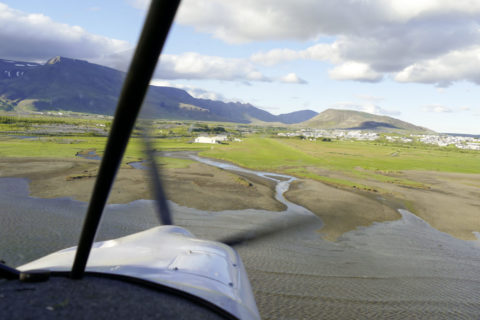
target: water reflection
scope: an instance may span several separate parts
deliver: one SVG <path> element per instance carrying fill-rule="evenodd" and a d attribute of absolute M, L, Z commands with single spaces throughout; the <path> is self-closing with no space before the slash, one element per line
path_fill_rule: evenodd
<path fill-rule="evenodd" d="M 259 309 L 264 319 L 315 319 L 319 318 L 384 319 L 426 318 L 445 319 L 476 319 L 480 313 L 480 274 L 477 269 L 480 264 L 480 241 L 462 241 L 433 228 L 423 220 L 405 210 L 400 210 L 401 220 L 373 224 L 369 227 L 360 227 L 341 236 L 337 242 L 329 242 L 322 239 L 316 228 L 304 229 L 301 233 L 275 236 L 238 247 L 251 281 Z M 53 251 L 76 244 L 87 204 L 69 199 L 36 199 L 28 196 L 28 181 L 24 179 L 0 179 L 0 200 L 2 204 L 0 219 L 0 257 L 13 265 L 19 265 Z M 305 211 L 303 207 L 291 207 L 282 213 L 257 210 L 210 212 L 183 207 L 171 203 L 176 223 L 188 229 L 200 238 L 219 239 L 239 230 L 251 229 L 283 216 L 288 217 Z M 97 240 L 113 238 L 150 228 L 157 224 L 152 201 L 140 200 L 124 205 L 108 205 Z"/>

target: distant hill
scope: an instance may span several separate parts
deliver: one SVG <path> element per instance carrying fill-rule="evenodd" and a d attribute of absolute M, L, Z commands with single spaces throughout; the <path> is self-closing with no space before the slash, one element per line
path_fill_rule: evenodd
<path fill-rule="evenodd" d="M 17 65 L 16 76 L 0 80 L 0 94 L 5 102 L 10 104 L 10 108 L 22 111 L 35 110 L 39 111 L 54 110 L 65 110 L 90 113 L 105 114 L 113 114 L 124 76 L 122 72 L 102 66 L 91 64 L 86 61 L 58 57 L 48 60 L 45 64 L 33 66 L 33 64 L 23 62 L 19 63 L 0 61 L 0 68 L 8 64 L 13 64 Z"/>
<path fill-rule="evenodd" d="M 310 110 L 300 110 L 302 111 L 297 111 L 285 114 L 281 114 L 277 116 L 279 120 L 278 121 L 288 124 L 293 124 L 303 122 L 308 120 L 312 118 L 318 114 L 317 112 Z"/>
<path fill-rule="evenodd" d="M 393 132 L 397 131 L 422 132 L 434 132 L 426 128 L 418 126 L 387 116 L 381 116 L 358 111 L 331 109 L 327 109 L 314 117 L 300 124 L 301 126 L 313 128 L 326 129 L 340 129 L 361 130 L 384 131 Z"/>
<path fill-rule="evenodd" d="M 0 59 L 0 110 L 29 112 L 34 111 L 70 111 L 110 115 L 114 113 L 125 74 L 121 71 L 80 60 L 61 57 L 55 57 L 43 64 L 5 60 Z M 250 123 L 252 119 L 267 122 L 298 123 L 313 117 L 316 113 L 308 110 L 277 116 L 248 104 L 233 102 L 226 103 L 219 101 L 194 98 L 185 91 L 177 88 L 151 86 L 143 108 L 143 115 L 157 118 Z"/>

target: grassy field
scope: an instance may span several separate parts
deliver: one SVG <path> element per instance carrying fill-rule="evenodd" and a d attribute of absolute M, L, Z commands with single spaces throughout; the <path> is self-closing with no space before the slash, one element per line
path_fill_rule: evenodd
<path fill-rule="evenodd" d="M 376 141 L 372 142 L 354 141 L 311 141 L 294 138 L 287 139 L 262 137 L 253 135 L 249 138 L 244 138 L 242 142 L 231 143 L 227 145 L 190 144 L 193 135 L 198 135 L 197 131 L 214 131 L 218 129 L 239 134 L 244 128 L 236 124 L 216 123 L 200 123 L 165 121 L 149 122 L 153 129 L 152 133 L 161 138 L 155 140 L 154 147 L 159 150 L 191 150 L 200 151 L 201 155 L 229 161 L 248 168 L 281 172 L 345 187 L 354 187 L 369 190 L 370 186 L 357 180 L 371 180 L 416 188 L 428 188 L 424 184 L 397 176 L 401 170 L 416 170 L 464 173 L 480 173 L 480 152 L 459 150 L 455 148 L 442 148 L 420 144 L 399 144 Z M 110 128 L 111 123 L 109 119 L 70 117 L 0 115 L 0 131 L 21 136 L 32 134 L 32 138 L 13 137 L 6 135 L 0 138 L 0 157 L 39 157 L 72 158 L 78 153 L 86 150 L 93 151 L 102 156 L 107 137 L 97 135 Z M 131 138 L 128 146 L 123 163 L 144 159 L 143 145 L 138 138 Z M 46 134 L 35 134 L 39 129 L 46 128 Z M 76 131 L 69 132 L 73 127 Z"/>
<path fill-rule="evenodd" d="M 333 184 L 350 187 L 354 186 L 358 187 L 358 183 L 352 182 L 348 177 L 373 179 L 379 181 L 420 188 L 427 187 L 415 181 L 394 177 L 397 172 L 404 170 L 419 170 L 464 173 L 480 173 L 480 152 L 459 150 L 450 148 L 439 148 L 427 146 L 416 146 L 388 144 L 382 144 L 374 142 L 350 141 L 317 142 L 297 139 L 281 139 L 257 137 L 246 139 L 242 142 L 228 145 L 217 145 L 208 150 L 202 151 L 201 155 L 233 162 L 241 166 L 256 169 L 288 173 L 301 177 L 309 178 Z M 340 173 L 344 178 L 318 174 L 318 169 Z M 360 188 L 371 188 L 364 185 Z"/>
<path fill-rule="evenodd" d="M 297 139 L 251 138 L 245 140 L 241 143 L 236 143 L 228 145 L 217 145 L 212 149 L 202 152 L 203 155 L 230 161 L 246 167 L 262 169 L 273 168 L 278 170 L 291 166 L 319 166 L 336 170 L 351 170 L 357 167 L 369 170 L 387 172 L 402 170 L 428 170 L 448 172 L 475 173 L 480 173 L 480 152 L 443 148 L 443 149 L 426 146 L 418 147 L 410 147 L 406 145 L 384 145 L 373 142 L 349 141 L 315 142 Z"/>
<path fill-rule="evenodd" d="M 6 136 L 0 137 L 0 157 L 29 157 L 52 158 L 75 158 L 76 154 L 85 150 L 94 151 L 98 155 L 102 157 L 107 139 L 106 137 L 65 136 L 21 138 Z M 175 139 L 156 139 L 153 145 L 156 150 L 204 150 L 209 147 L 202 145 L 189 143 L 190 139 L 184 138 L 179 138 Z M 137 138 L 132 138 L 129 142 L 123 161 L 123 163 L 140 160 L 144 158 L 144 146 L 141 139 Z M 172 160 L 164 160 L 164 162 L 172 163 L 176 162 L 180 164 L 186 162 L 179 159 Z"/>
<path fill-rule="evenodd" d="M 331 225 L 321 229 L 332 239 L 357 226 L 367 226 L 372 223 L 397 219 L 398 214 L 393 208 L 403 207 L 418 215 L 437 229 L 462 239 L 474 240 L 472 232 L 479 230 L 478 207 L 480 164 L 480 152 L 462 150 L 451 147 L 443 148 L 419 144 L 400 144 L 382 141 L 310 141 L 297 138 L 277 138 L 266 132 L 258 133 L 249 132 L 247 137 L 242 137 L 242 141 L 225 144 L 201 144 L 191 143 L 192 138 L 188 130 L 192 124 L 164 122 L 154 124 L 155 136 L 162 136 L 168 130 L 167 137 L 154 139 L 153 146 L 156 150 L 165 151 L 185 150 L 196 151 L 202 156 L 228 161 L 247 168 L 271 172 L 283 173 L 306 179 L 297 181 L 285 195 L 291 201 L 310 209 Z M 71 132 L 64 136 L 55 130 L 44 135 L 35 135 L 24 129 L 28 128 L 29 122 L 9 124 L 10 119 L 4 118 L 3 126 L 13 125 L 21 129 L 19 133 L 0 135 L 0 157 L 3 161 L 5 175 L 11 175 L 12 165 L 20 176 L 30 169 L 41 173 L 60 169 L 69 171 L 66 177 L 61 177 L 49 184 L 50 173 L 45 173 L 38 181 L 37 190 L 41 196 L 45 196 L 45 189 L 51 192 L 72 189 L 74 195 L 92 192 L 87 181 L 96 175 L 96 163 L 70 160 L 76 159 L 78 153 L 86 154 L 93 151 L 96 155 L 103 156 L 107 138 L 102 136 L 76 135 Z M 185 198 L 204 199 L 205 192 L 220 195 L 216 202 L 226 204 L 221 210 L 230 209 L 232 195 L 236 196 L 236 203 L 245 206 L 245 202 L 259 198 L 258 191 L 249 190 L 252 184 L 241 179 L 233 182 L 236 190 L 218 188 L 227 178 L 219 178 L 220 172 L 202 166 L 189 160 L 165 157 L 158 159 L 170 176 L 171 185 L 179 188 L 175 190 L 178 202 Z M 119 178 L 122 199 L 133 194 L 132 189 L 137 192 L 128 201 L 145 198 L 146 194 L 137 186 L 145 183 L 145 178 L 139 170 L 132 170 L 128 163 L 145 159 L 144 146 L 137 133 L 129 142 L 120 172 L 125 175 Z M 272 200 L 271 190 L 263 194 L 263 200 Z M 206 191 L 198 186 L 200 182 L 213 188 Z M 197 198 L 191 197 L 192 188 L 196 186 Z M 202 205 L 200 201 L 189 203 L 193 207 Z M 389 210 L 385 209 L 386 198 L 390 204 Z M 209 170 L 213 170 L 215 175 L 204 174 Z M 58 197 L 72 194 L 54 193 Z M 190 136 L 174 136 L 183 132 Z M 244 193 L 236 194 L 241 186 Z M 324 201 L 319 204 L 320 193 Z M 338 203 L 333 207 L 326 204 L 335 204 L 336 198 Z M 364 209 L 358 209 L 361 201 Z"/>
<path fill-rule="evenodd" d="M 315 142 L 297 139 L 284 139 L 254 137 L 238 142 L 222 145 L 191 144 L 189 138 L 167 138 L 154 140 L 154 147 L 159 150 L 197 150 L 203 156 L 225 160 L 249 168 L 282 172 L 348 186 L 349 181 L 320 175 L 312 168 L 319 168 L 360 178 L 369 178 L 384 182 L 389 182 L 420 187 L 415 182 L 392 177 L 396 172 L 404 170 L 421 170 L 464 173 L 480 173 L 480 152 L 459 150 L 450 148 L 438 148 L 427 146 L 391 145 L 372 142 L 350 141 Z M 40 157 L 71 158 L 83 150 L 95 150 L 98 155 L 103 155 L 106 137 L 64 136 L 21 138 L 3 136 L 0 140 L 0 157 Z M 144 158 L 142 141 L 137 138 L 132 138 L 129 143 L 124 162 L 134 161 Z"/>
<path fill-rule="evenodd" d="M 106 119 L 91 119 L 76 117 L 58 117 L 41 115 L 19 116 L 14 116 L 6 114 L 0 114 L 0 132 L 7 133 L 32 133 L 37 135 L 43 133 L 47 135 L 52 126 L 60 129 L 64 129 L 67 135 L 72 128 L 83 131 L 82 136 L 89 135 L 106 135 L 111 125 L 111 121 Z M 76 135 L 80 135 L 77 131 Z"/>

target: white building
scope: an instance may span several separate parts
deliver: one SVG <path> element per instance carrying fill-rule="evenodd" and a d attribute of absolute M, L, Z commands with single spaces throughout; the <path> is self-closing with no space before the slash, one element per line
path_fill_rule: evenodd
<path fill-rule="evenodd" d="M 216 144 L 217 142 L 217 140 L 213 137 L 200 136 L 196 138 L 195 137 L 194 143 L 203 143 Z"/>
<path fill-rule="evenodd" d="M 196 138 L 195 137 L 194 143 L 206 143 L 213 144 L 220 143 L 226 141 L 227 141 L 228 137 L 225 135 L 222 135 L 218 136 L 211 137 L 205 136 L 200 136 Z"/>

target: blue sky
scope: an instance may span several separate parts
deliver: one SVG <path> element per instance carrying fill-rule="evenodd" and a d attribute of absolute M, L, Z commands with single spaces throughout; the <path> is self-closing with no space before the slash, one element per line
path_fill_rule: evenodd
<path fill-rule="evenodd" d="M 198 97 L 247 102 L 275 114 L 307 109 L 320 112 L 328 108 L 351 109 L 391 116 L 441 132 L 451 132 L 480 134 L 479 84 L 480 78 L 480 2 L 465 0 L 362 0 L 244 0 L 240 1 L 214 0 L 184 0 L 182 4 L 155 75 L 154 84 L 176 86 Z M 148 0 L 133 0 L 75 1 L 71 0 L 11 1 L 0 0 L 0 57 L 28 61 L 43 61 L 57 55 L 81 59 L 125 70 L 142 24 Z"/>

